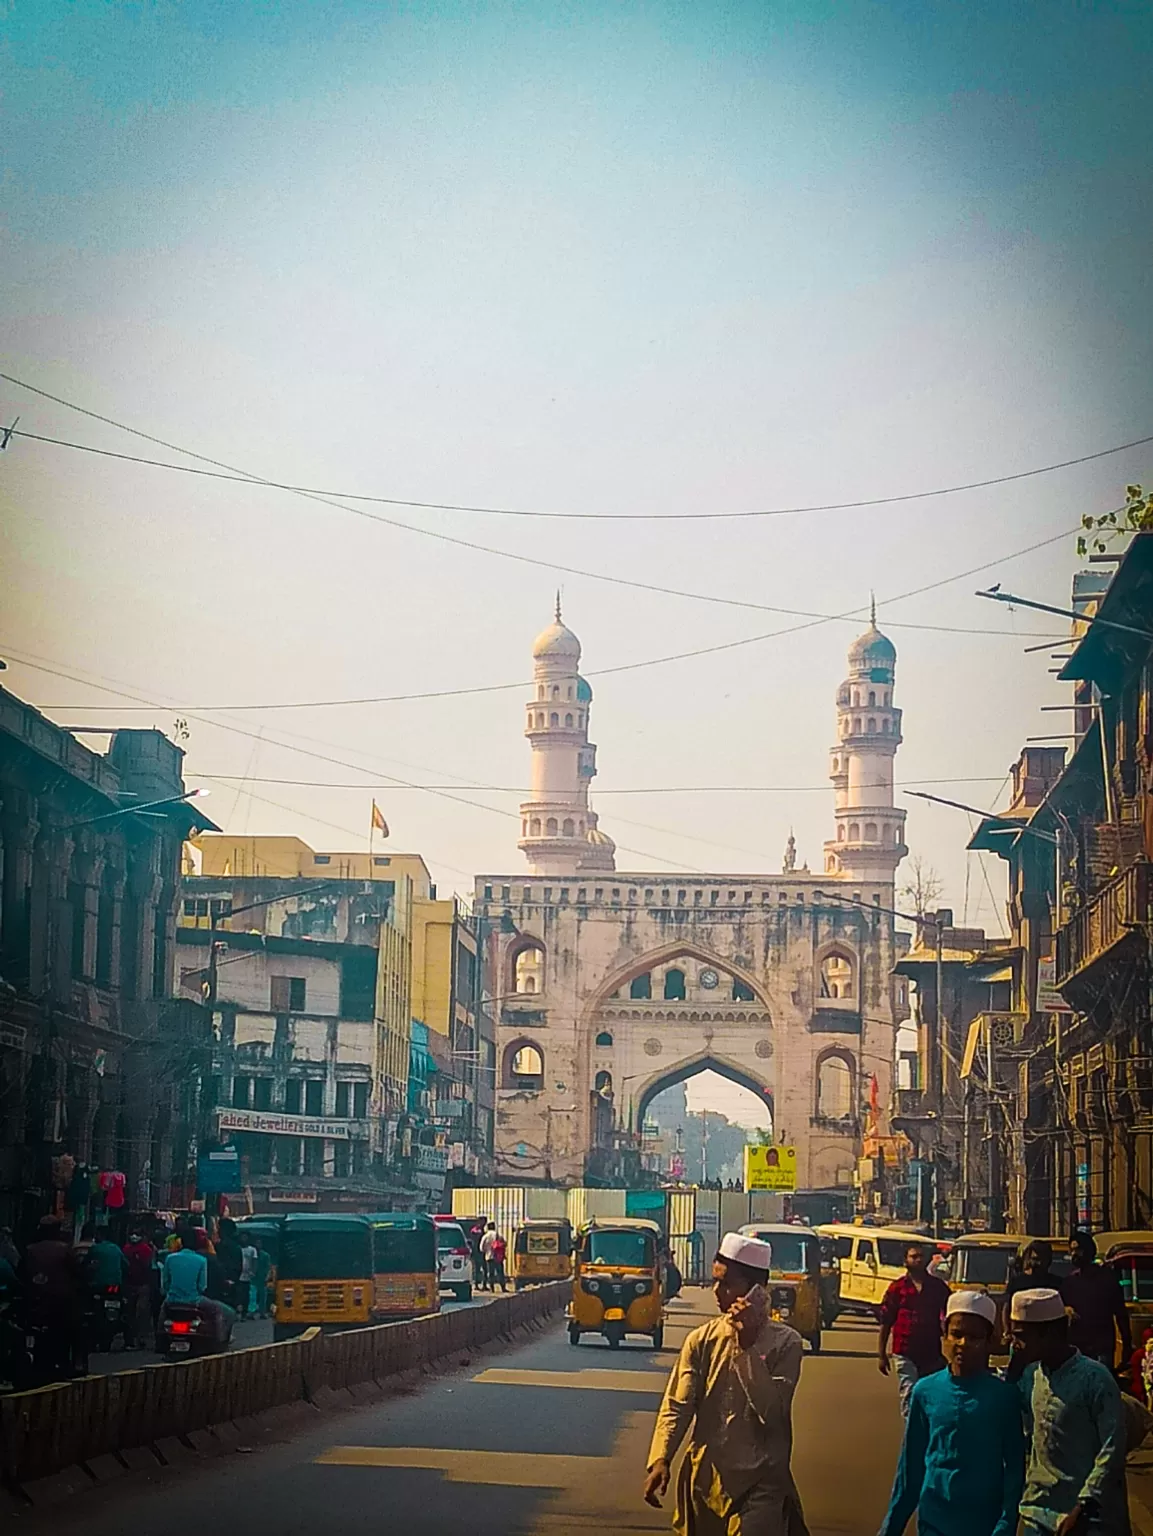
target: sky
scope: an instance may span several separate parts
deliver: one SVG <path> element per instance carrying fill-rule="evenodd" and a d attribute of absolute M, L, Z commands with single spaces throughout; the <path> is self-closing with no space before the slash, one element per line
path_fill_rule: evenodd
<path fill-rule="evenodd" d="M 0 421 L 47 437 L 204 468 L 183 449 L 267 479 L 370 496 L 593 516 L 553 518 L 310 499 L 13 438 L 0 461 L 1 647 L 8 685 L 65 725 L 187 724 L 187 777 L 213 790 L 205 809 L 231 831 L 295 832 L 320 848 L 364 847 L 375 796 L 398 848 L 423 852 L 442 888 L 469 892 L 475 872 L 518 871 L 516 807 L 528 775 L 521 705 L 533 637 L 549 620 L 558 584 L 594 690 L 595 803 L 625 870 L 775 871 L 790 829 L 814 869 L 830 830 L 834 695 L 875 591 L 880 625 L 896 643 L 904 735 L 896 778 L 980 807 L 1003 803 L 1005 774 L 1026 739 L 1066 728 L 1048 651 L 1026 652 L 1063 623 L 975 598 L 988 583 L 1059 605 L 1067 600 L 1080 518 L 1119 505 L 1126 482 L 1153 480 L 1150 446 L 993 487 L 866 508 L 680 522 L 672 517 L 853 502 L 984 481 L 1078 457 L 1153 434 L 1151 99 L 1153 15 L 1144 3 L 671 3 L 176 3 L 8 0 L 0 64 L 4 118 L 0 327 L 4 373 L 175 446 L 152 443 L 0 380 Z M 997 866 L 965 854 L 967 816 L 906 797 L 909 847 L 940 873 L 957 915 L 997 932 L 1004 890 Z M 402 695 L 443 696 L 296 710 L 276 705 Z"/>

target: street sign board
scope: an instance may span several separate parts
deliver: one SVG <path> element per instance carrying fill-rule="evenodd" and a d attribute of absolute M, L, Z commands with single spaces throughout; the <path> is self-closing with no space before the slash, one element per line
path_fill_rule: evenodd
<path fill-rule="evenodd" d="M 235 1146 L 223 1146 L 200 1151 L 197 1164 L 197 1188 L 201 1194 L 227 1193 L 239 1188 L 241 1175 L 239 1154 Z"/>
<path fill-rule="evenodd" d="M 744 1181 L 746 1191 L 765 1190 L 790 1193 L 796 1191 L 796 1146 L 771 1146 L 747 1144 L 744 1149 Z"/>

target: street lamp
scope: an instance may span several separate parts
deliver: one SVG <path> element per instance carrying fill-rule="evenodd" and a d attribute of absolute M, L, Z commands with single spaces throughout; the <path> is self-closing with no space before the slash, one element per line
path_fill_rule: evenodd
<path fill-rule="evenodd" d="M 212 792 L 207 788 L 193 788 L 178 794 L 138 804 L 127 805 L 91 818 L 69 824 L 66 830 L 89 826 L 127 815 L 152 813 L 158 808 L 181 803 L 196 798 L 203 798 Z"/>

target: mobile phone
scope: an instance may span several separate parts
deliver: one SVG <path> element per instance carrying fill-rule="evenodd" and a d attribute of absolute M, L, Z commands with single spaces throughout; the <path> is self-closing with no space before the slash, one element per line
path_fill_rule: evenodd
<path fill-rule="evenodd" d="M 747 1292 L 744 1299 L 751 1308 L 767 1311 L 769 1304 L 769 1298 L 764 1284 L 758 1283 Z"/>

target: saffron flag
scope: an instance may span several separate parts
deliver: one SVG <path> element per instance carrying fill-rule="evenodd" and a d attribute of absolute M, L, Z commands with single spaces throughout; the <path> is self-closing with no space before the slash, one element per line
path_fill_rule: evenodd
<path fill-rule="evenodd" d="M 380 809 L 374 799 L 372 803 L 371 821 L 372 829 L 379 831 L 386 839 L 389 835 L 389 830 L 384 817 Z"/>

